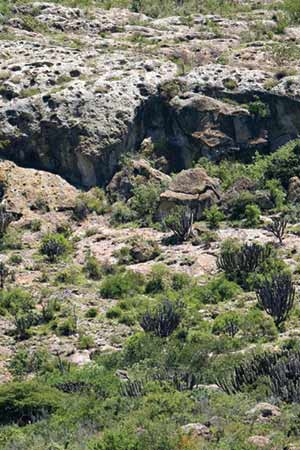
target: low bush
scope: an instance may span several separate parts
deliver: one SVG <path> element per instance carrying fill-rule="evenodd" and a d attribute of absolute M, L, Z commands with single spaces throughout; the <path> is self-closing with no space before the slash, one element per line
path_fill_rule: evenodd
<path fill-rule="evenodd" d="M 122 202 L 117 202 L 113 204 L 111 214 L 111 221 L 112 225 L 120 225 L 128 223 L 133 221 L 137 218 L 136 214 L 129 206 Z"/>
<path fill-rule="evenodd" d="M 142 274 L 136 273 L 132 271 L 125 271 L 116 274 L 107 276 L 102 282 L 100 290 L 100 294 L 105 298 L 121 298 L 127 296 L 133 295 L 142 292 L 144 288 L 144 278 Z"/>
<path fill-rule="evenodd" d="M 207 304 L 216 304 L 220 302 L 232 300 L 240 293 L 241 293 L 241 289 L 235 282 L 227 280 L 224 275 L 218 275 L 210 280 L 205 286 L 196 288 L 194 292 L 195 297 L 202 303 Z"/>
<path fill-rule="evenodd" d="M 60 257 L 65 255 L 69 251 L 71 247 L 70 243 L 62 234 L 54 233 L 50 233 L 45 235 L 40 246 L 40 253 L 46 256 L 50 262 L 54 262 Z"/>

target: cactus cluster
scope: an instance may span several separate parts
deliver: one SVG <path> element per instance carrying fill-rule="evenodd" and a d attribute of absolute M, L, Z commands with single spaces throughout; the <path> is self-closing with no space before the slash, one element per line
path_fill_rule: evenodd
<path fill-rule="evenodd" d="M 255 243 L 251 244 L 244 244 L 238 251 L 235 249 L 223 251 L 221 253 L 217 260 L 218 269 L 224 271 L 229 279 L 232 279 L 237 282 L 243 287 L 247 287 L 247 278 L 249 274 L 254 272 L 265 260 L 271 256 L 272 248 L 268 245 L 264 246 Z"/>
<path fill-rule="evenodd" d="M 288 403 L 300 403 L 300 351 L 290 350 L 291 351 L 284 350 L 280 352 L 268 353 L 264 353 L 254 356 L 251 360 L 244 362 L 237 366 L 229 376 L 215 380 L 222 390 L 228 394 L 234 394 L 243 390 L 244 388 L 254 386 L 259 379 L 263 377 L 269 388 L 273 396 Z"/>

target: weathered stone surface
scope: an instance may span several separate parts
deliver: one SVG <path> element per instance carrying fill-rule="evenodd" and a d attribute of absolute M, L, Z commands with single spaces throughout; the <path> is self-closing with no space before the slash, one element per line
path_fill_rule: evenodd
<path fill-rule="evenodd" d="M 7 209 L 14 212 L 23 214 L 31 210 L 35 210 L 41 207 L 54 211 L 60 211 L 70 209 L 74 206 L 75 200 L 79 191 L 68 183 L 62 177 L 50 173 L 33 169 L 26 169 L 18 166 L 12 162 L 2 160 L 0 163 L 0 182 L 1 200 L 6 205 Z"/>
<path fill-rule="evenodd" d="M 280 410 L 277 406 L 267 403 L 261 402 L 263 403 L 259 403 L 252 409 L 246 413 L 250 416 L 255 416 L 259 422 L 268 422 L 276 417 L 279 417 L 281 414 Z"/>
<path fill-rule="evenodd" d="M 267 437 L 266 436 L 262 436 L 256 435 L 257 436 L 253 436 L 249 437 L 248 442 L 250 444 L 258 448 L 269 448 L 270 443 L 271 445 L 271 440 Z"/>
<path fill-rule="evenodd" d="M 211 433 L 208 427 L 200 423 L 191 423 L 181 427 L 183 432 L 189 434 L 193 435 L 195 437 L 202 437 L 208 440 L 211 438 Z"/>
<path fill-rule="evenodd" d="M 185 170 L 176 175 L 169 187 L 169 189 L 161 194 L 160 199 L 160 206 L 159 210 L 161 216 L 165 216 L 177 205 L 183 205 L 193 210 L 194 212 L 195 219 L 199 219 L 202 218 L 204 210 L 220 200 L 219 180 L 211 178 L 208 176 L 204 169 L 200 168 L 195 169 Z"/>
<path fill-rule="evenodd" d="M 96 185 L 107 185 L 118 169 L 121 156 L 129 152 L 137 152 L 145 139 L 151 138 L 160 157 L 165 158 L 169 172 L 190 168 L 195 160 L 204 155 L 215 161 L 228 154 L 240 156 L 260 150 L 272 150 L 300 134 L 300 84 L 298 75 L 274 77 L 274 67 L 282 68 L 273 52 L 257 41 L 241 48 L 243 36 L 251 31 L 258 18 L 270 31 L 277 25 L 271 10 L 254 15 L 243 15 L 234 20 L 214 15 L 207 16 L 199 15 L 191 16 L 188 26 L 181 17 L 154 19 L 127 10 L 94 8 L 92 14 L 80 9 L 42 2 L 16 6 L 16 14 L 7 21 L 0 44 L 0 83 L 0 155 L 25 166 L 58 173 L 73 183 L 89 187 Z M 269 108 L 271 117 L 261 117 L 249 111 L 249 103 L 259 100 Z M 23 18 L 28 14 L 34 14 L 36 29 Z M 228 64 L 216 64 L 217 59 L 227 54 Z M 296 29 L 288 29 L 288 36 L 296 33 Z M 286 35 L 276 36 L 285 43 Z M 166 83 L 169 90 L 166 97 Z M 175 57 L 179 64 L 173 63 Z"/>

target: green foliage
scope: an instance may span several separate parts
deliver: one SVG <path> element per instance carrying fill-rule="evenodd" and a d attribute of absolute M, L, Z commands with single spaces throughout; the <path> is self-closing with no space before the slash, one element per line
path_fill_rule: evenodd
<path fill-rule="evenodd" d="M 98 308 L 92 307 L 88 309 L 85 315 L 88 318 L 95 318 L 98 314 L 98 310 L 96 309 Z"/>
<path fill-rule="evenodd" d="M 149 183 L 138 185 L 133 190 L 133 196 L 130 200 L 130 207 L 135 213 L 140 224 L 147 226 L 151 226 L 155 220 L 159 204 L 160 195 L 163 189 L 159 184 L 148 182 Z"/>
<path fill-rule="evenodd" d="M 65 255 L 71 248 L 70 242 L 61 234 L 55 233 L 50 233 L 45 235 L 41 242 L 40 251 L 41 254 L 46 256 L 50 262 L 54 262 L 60 257 Z"/>
<path fill-rule="evenodd" d="M 241 327 L 244 336 L 251 342 L 257 342 L 261 340 L 266 341 L 274 340 L 278 335 L 277 329 L 273 320 L 257 308 L 252 308 L 245 316 Z"/>
<path fill-rule="evenodd" d="M 249 103 L 248 108 L 250 113 L 256 116 L 261 119 L 265 119 L 269 117 L 271 113 L 268 105 L 262 102 L 262 101 L 258 99 L 254 101 Z"/>
<path fill-rule="evenodd" d="M 254 243 L 241 245 L 237 242 L 230 240 L 223 242 L 220 254 L 217 261 L 218 268 L 224 271 L 228 279 L 234 281 L 247 290 L 251 286 L 250 277 L 254 274 L 265 273 L 264 269 L 266 268 L 266 261 L 273 261 L 272 248 L 268 245 L 264 246 Z"/>
<path fill-rule="evenodd" d="M 77 329 L 77 325 L 76 320 L 74 317 L 70 317 L 65 320 L 59 323 L 57 327 L 57 334 L 61 336 L 69 336 L 75 333 Z"/>
<path fill-rule="evenodd" d="M 34 306 L 33 300 L 30 294 L 26 291 L 20 288 L 14 288 L 6 290 L 0 290 L 0 308 L 2 311 L 6 311 L 15 316 L 16 314 L 26 312 L 30 312 Z"/>
<path fill-rule="evenodd" d="M 78 348 L 82 350 L 93 348 L 95 345 L 95 343 L 93 337 L 89 335 L 80 335 L 78 343 Z"/>
<path fill-rule="evenodd" d="M 218 316 L 214 321 L 212 332 L 216 334 L 223 334 L 221 333 L 227 334 L 232 337 L 234 337 L 239 331 L 242 323 L 242 319 L 240 315 L 238 313 L 234 312 L 228 312 Z"/>
<path fill-rule="evenodd" d="M 136 273 L 132 271 L 126 271 L 115 274 L 107 276 L 102 282 L 100 290 L 100 294 L 105 298 L 120 298 L 136 294 L 142 292 L 144 288 L 144 278 L 142 274 Z"/>
<path fill-rule="evenodd" d="M 85 260 L 85 264 L 83 269 L 87 277 L 93 280 L 100 280 L 102 276 L 101 266 L 100 265 L 96 257 L 90 254 L 88 254 Z"/>
<path fill-rule="evenodd" d="M 197 288 L 195 291 L 195 295 L 198 300 L 202 303 L 207 304 L 215 304 L 226 301 L 233 300 L 241 291 L 240 287 L 234 282 L 229 280 L 223 275 L 218 275 L 210 280 L 205 286 Z"/>
<path fill-rule="evenodd" d="M 220 224 L 224 219 L 224 214 L 221 210 L 220 212 L 219 208 L 215 205 L 209 209 L 204 211 L 206 219 L 208 223 L 209 228 L 212 229 L 218 229 Z"/>
<path fill-rule="evenodd" d="M 13 376 L 18 377 L 23 377 L 31 373 L 40 374 L 45 372 L 51 368 L 50 357 L 46 351 L 42 350 L 38 350 L 34 352 L 30 353 L 26 348 L 20 348 L 15 354 L 11 360 L 9 364 L 9 369 Z"/>
<path fill-rule="evenodd" d="M 23 426 L 30 423 L 33 423 L 46 417 L 57 409 L 63 400 L 64 395 L 55 389 L 33 382 L 21 383 L 21 381 L 0 386 L 0 423 L 3 425 L 13 423 Z"/>
<path fill-rule="evenodd" d="M 134 221 L 136 218 L 136 213 L 129 208 L 129 206 L 122 202 L 117 202 L 113 204 L 112 208 L 111 217 L 111 221 L 112 225 L 120 225 L 128 223 Z"/>
<path fill-rule="evenodd" d="M 283 7 L 287 12 L 290 16 L 292 21 L 296 23 L 299 23 L 300 21 L 300 1 L 298 0 L 284 0 L 283 5 Z"/>
<path fill-rule="evenodd" d="M 255 227 L 259 225 L 260 221 L 260 216 L 261 212 L 258 206 L 254 205 L 248 204 L 245 209 L 245 222 L 246 226 L 251 227 Z"/>

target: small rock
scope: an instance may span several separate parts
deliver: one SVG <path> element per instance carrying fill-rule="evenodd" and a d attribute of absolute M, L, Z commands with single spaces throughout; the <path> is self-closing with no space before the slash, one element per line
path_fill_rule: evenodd
<path fill-rule="evenodd" d="M 249 443 L 257 447 L 258 448 L 265 448 L 270 445 L 271 442 L 269 438 L 268 437 L 256 435 L 257 436 L 253 436 L 249 437 L 248 442 Z"/>
<path fill-rule="evenodd" d="M 274 418 L 275 417 L 279 417 L 281 414 L 280 410 L 277 406 L 267 403 L 262 403 L 264 402 L 257 404 L 254 408 L 247 412 L 247 415 L 256 416 L 258 416 L 257 421 L 262 422 L 267 422 Z"/>
<path fill-rule="evenodd" d="M 195 437 L 202 437 L 208 440 L 211 438 L 211 433 L 208 427 L 202 424 L 198 423 L 191 423 L 181 427 L 184 433 L 190 434 Z"/>

